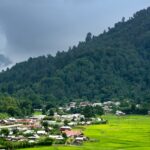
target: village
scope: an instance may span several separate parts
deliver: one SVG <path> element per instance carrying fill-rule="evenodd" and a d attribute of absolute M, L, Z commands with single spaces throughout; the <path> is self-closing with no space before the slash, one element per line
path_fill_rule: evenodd
<path fill-rule="evenodd" d="M 107 124 L 109 120 L 105 120 L 102 116 L 104 114 L 113 112 L 114 108 L 116 109 L 115 114 L 118 116 L 122 116 L 126 115 L 126 114 L 118 109 L 120 105 L 120 102 L 106 101 L 108 102 L 100 103 L 93 103 L 86 101 L 87 102 L 82 102 L 78 103 L 74 102 L 71 102 L 64 107 L 59 107 L 56 112 L 55 108 L 52 112 L 52 109 L 47 111 L 45 114 L 42 114 L 42 109 L 35 109 L 35 111 L 37 111 L 41 113 L 41 114 L 31 116 L 27 116 L 23 118 L 17 118 L 11 117 L 7 119 L 4 119 L 0 120 L 0 139 L 4 140 L 4 141 L 13 143 L 18 142 L 23 142 L 27 143 L 31 146 L 32 145 L 36 145 L 42 141 L 42 142 L 47 144 L 47 142 L 43 142 L 43 140 L 47 141 L 51 141 L 50 144 L 54 144 L 77 145 L 81 144 L 86 141 L 90 140 L 90 137 L 85 136 L 81 127 L 92 125 Z"/>
<path fill-rule="evenodd" d="M 89 107 L 98 109 L 103 108 L 105 112 L 107 112 L 111 111 L 112 104 L 119 105 L 119 102 L 114 103 L 110 102 L 100 103 L 80 102 L 77 106 L 77 102 L 71 102 L 65 107 L 59 107 L 59 111 L 64 112 L 66 112 L 65 113 L 61 115 L 56 112 L 50 115 L 42 115 L 44 114 L 29 116 L 31 117 L 19 118 L 12 118 L 4 119 L 0 120 L 0 138 L 12 142 L 21 142 L 25 141 L 32 144 L 36 143 L 42 138 L 48 138 L 53 139 L 54 143 L 59 144 L 80 144 L 86 141 L 90 139 L 84 135 L 82 130 L 78 129 L 78 126 L 85 126 L 93 124 L 106 124 L 108 120 L 104 120 L 100 115 L 91 116 L 88 117 L 80 113 L 71 113 L 72 109 Z M 40 109 L 35 109 L 35 111 L 43 111 Z"/>

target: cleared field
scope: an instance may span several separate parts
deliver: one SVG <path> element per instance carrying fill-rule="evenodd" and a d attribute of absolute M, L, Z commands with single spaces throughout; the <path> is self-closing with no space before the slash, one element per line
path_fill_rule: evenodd
<path fill-rule="evenodd" d="M 42 112 L 38 111 L 35 111 L 33 115 L 35 116 L 42 115 Z"/>
<path fill-rule="evenodd" d="M 83 129 L 86 136 L 90 137 L 92 140 L 91 142 L 87 142 L 85 143 L 81 146 L 59 146 L 45 147 L 41 147 L 25 149 L 23 150 L 150 150 L 150 116 L 128 116 L 122 117 L 110 116 L 106 116 L 104 117 L 110 121 L 107 125 L 96 125 L 88 126 Z"/>

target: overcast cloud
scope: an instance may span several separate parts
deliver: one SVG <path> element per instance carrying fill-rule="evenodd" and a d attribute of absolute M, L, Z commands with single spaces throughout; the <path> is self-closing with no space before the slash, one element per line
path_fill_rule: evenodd
<path fill-rule="evenodd" d="M 95 35 L 100 34 L 103 30 L 117 22 L 124 16 L 127 18 L 131 16 L 135 12 L 141 9 L 146 8 L 150 5 L 150 0 L 0 0 L 0 52 L 10 57 L 14 61 L 21 61 L 26 59 L 31 56 L 33 57 L 45 54 L 50 54 L 54 55 L 58 51 L 67 50 L 69 46 L 76 45 L 79 41 L 83 41 L 85 37 L 87 32 L 91 32 Z"/>

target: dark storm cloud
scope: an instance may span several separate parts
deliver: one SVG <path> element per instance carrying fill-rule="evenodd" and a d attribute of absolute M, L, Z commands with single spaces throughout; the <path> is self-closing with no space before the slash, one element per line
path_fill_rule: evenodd
<path fill-rule="evenodd" d="M 130 17 L 132 13 L 138 10 L 149 6 L 150 2 L 149 0 L 85 0 L 0 0 L 0 51 L 6 54 L 11 57 L 15 60 L 21 60 L 25 59 L 30 56 L 36 56 L 50 53 L 55 54 L 57 50 L 67 50 L 69 46 L 71 46 L 78 43 L 78 41 L 83 40 L 87 32 L 91 31 L 92 33 L 97 35 L 109 26 L 111 26 L 116 22 L 120 20 L 122 16 Z"/>

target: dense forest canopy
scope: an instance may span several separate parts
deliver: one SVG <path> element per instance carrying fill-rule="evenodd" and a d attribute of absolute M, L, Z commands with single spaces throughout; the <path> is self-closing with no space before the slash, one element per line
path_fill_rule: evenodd
<path fill-rule="evenodd" d="M 116 23 L 113 28 L 108 28 L 108 30 L 98 36 L 94 36 L 90 33 L 88 33 L 85 42 L 79 42 L 78 46 L 74 46 L 66 52 L 58 52 L 55 57 L 50 55 L 46 56 L 42 56 L 35 58 L 29 58 L 28 61 L 19 63 L 10 69 L 8 69 L 0 74 L 0 93 L 2 94 L 11 96 L 21 101 L 27 100 L 28 103 L 32 103 L 33 108 L 37 108 L 46 103 L 61 104 L 77 99 L 82 99 L 92 101 L 103 101 L 115 99 L 120 100 L 128 99 L 138 103 L 150 103 L 150 8 L 138 12 L 126 22 L 124 17 L 120 22 Z"/>

